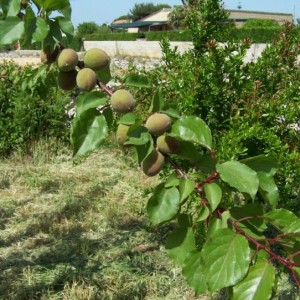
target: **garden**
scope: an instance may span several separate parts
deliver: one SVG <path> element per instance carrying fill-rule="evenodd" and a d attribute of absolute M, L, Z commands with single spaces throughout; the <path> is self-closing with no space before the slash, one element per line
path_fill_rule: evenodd
<path fill-rule="evenodd" d="M 110 66 L 111 58 L 101 49 L 89 49 L 82 58 L 70 47 L 74 34 L 69 0 L 1 1 L 0 45 L 9 45 L 19 40 L 22 46 L 37 44 L 41 46 L 41 66 L 37 68 L 30 66 L 20 67 L 11 61 L 0 64 L 0 193 L 0 295 L 2 299 L 229 299 L 239 300 L 299 299 L 300 277 L 300 101 L 299 36 L 297 26 L 287 23 L 282 26 L 257 61 L 245 63 L 244 57 L 253 40 L 239 36 L 223 41 L 227 26 L 222 0 L 186 1 L 185 19 L 194 48 L 182 53 L 171 47 L 167 37 L 160 41 L 163 54 L 162 63 L 150 70 L 138 68 L 132 63 L 123 75 L 112 73 Z"/>

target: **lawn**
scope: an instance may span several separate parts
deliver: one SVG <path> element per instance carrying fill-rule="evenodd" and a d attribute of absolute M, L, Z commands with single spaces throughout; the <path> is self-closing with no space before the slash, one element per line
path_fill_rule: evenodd
<path fill-rule="evenodd" d="M 126 299 L 130 300 L 139 299 L 157 300 L 162 299 L 206 299 L 194 297 L 193 291 L 187 287 L 179 267 L 170 261 L 162 244 L 171 226 L 151 227 L 144 211 L 146 202 L 152 187 L 156 184 L 158 178 L 147 178 L 136 165 L 131 154 L 124 157 L 122 151 L 115 147 L 107 146 L 79 163 L 74 164 L 68 149 L 55 154 L 49 152 L 50 144 L 41 143 L 36 145 L 30 158 L 17 154 L 7 160 L 2 160 L 0 164 L 0 295 L 0 299 L 85 299 Z"/>

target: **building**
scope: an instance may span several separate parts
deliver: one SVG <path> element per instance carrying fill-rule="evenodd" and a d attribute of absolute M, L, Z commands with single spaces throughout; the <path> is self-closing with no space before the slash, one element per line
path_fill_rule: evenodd
<path fill-rule="evenodd" d="M 113 23 L 109 26 L 113 29 L 115 28 L 122 29 L 126 29 L 130 32 L 160 31 L 172 30 L 173 28 L 169 25 L 168 16 L 172 9 L 173 8 L 164 8 L 146 17 L 135 22 L 123 23 L 121 24 Z M 237 27 L 241 27 L 247 21 L 253 19 L 266 19 L 273 20 L 277 22 L 281 25 L 285 22 L 293 22 L 293 14 L 282 13 L 262 12 L 258 11 L 236 10 L 226 10 L 229 14 L 229 20 L 234 21 Z"/>
<path fill-rule="evenodd" d="M 275 21 L 281 25 L 285 22 L 293 22 L 293 16 L 292 14 L 282 13 L 262 12 L 258 11 L 238 10 L 226 10 L 229 14 L 229 20 L 230 20 L 234 21 L 237 27 L 242 27 L 245 22 L 252 19 L 266 19 Z"/>

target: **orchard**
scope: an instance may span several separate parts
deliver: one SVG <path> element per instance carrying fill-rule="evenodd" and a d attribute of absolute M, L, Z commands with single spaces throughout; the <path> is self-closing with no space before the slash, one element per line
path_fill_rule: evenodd
<path fill-rule="evenodd" d="M 81 59 L 73 49 L 64 47 L 60 42 L 64 33 L 71 40 L 73 32 L 69 0 L 38 0 L 34 1 L 12 0 L 0 2 L 4 17 L 0 24 L 0 44 L 10 44 L 20 40 L 22 46 L 39 41 L 42 45 L 41 54 L 42 68 L 54 68 L 57 72 L 57 86 L 65 92 L 77 92 L 76 111 L 71 128 L 71 140 L 74 158 L 88 155 L 114 134 L 117 142 L 124 150 L 124 154 L 133 153 L 136 158 L 136 164 L 146 176 L 160 176 L 160 182 L 147 202 L 146 211 L 153 226 L 168 223 L 176 224 L 176 229 L 168 235 L 165 246 L 169 255 L 181 268 L 187 282 L 197 295 L 216 292 L 228 287 L 231 299 L 254 299 L 265 300 L 272 299 L 276 294 L 277 281 L 281 273 L 286 273 L 295 287 L 300 288 L 300 218 L 281 199 L 275 176 L 281 167 L 273 153 L 262 153 L 252 156 L 245 156 L 241 159 L 223 159 L 224 155 L 219 155 L 219 140 L 224 120 L 214 127 L 215 119 L 208 119 L 208 115 L 218 116 L 221 107 L 214 106 L 201 110 L 195 115 L 190 113 L 189 108 L 179 109 L 172 104 L 170 86 L 153 85 L 144 74 L 133 74 L 125 77 L 119 89 L 113 90 L 106 85 L 110 79 L 110 58 L 103 50 L 94 48 L 86 51 Z M 192 8 L 187 20 L 196 34 L 200 34 L 199 28 L 204 24 L 193 22 L 199 17 L 194 7 L 211 12 L 211 22 L 219 19 L 223 13 L 221 1 L 208 0 L 204 1 L 189 1 Z M 194 40 L 195 50 L 201 53 L 217 51 L 210 28 L 205 32 L 201 31 L 202 37 Z M 225 120 L 226 108 L 235 106 L 228 102 L 222 104 L 224 109 L 221 115 Z M 175 53 L 165 52 L 167 61 Z M 186 72 L 201 72 L 197 69 L 187 68 Z M 150 98 L 150 101 L 141 101 L 141 97 Z M 215 97 L 209 104 L 216 102 Z M 245 40 L 243 46 L 247 47 Z"/>

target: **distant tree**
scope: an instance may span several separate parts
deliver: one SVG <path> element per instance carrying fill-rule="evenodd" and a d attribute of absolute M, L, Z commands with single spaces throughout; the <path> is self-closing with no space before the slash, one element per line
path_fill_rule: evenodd
<path fill-rule="evenodd" d="M 99 31 L 99 26 L 94 22 L 82 22 L 84 23 L 80 23 L 77 28 L 77 35 L 81 37 L 87 34 L 91 34 L 96 33 Z"/>
<path fill-rule="evenodd" d="M 256 28 L 278 28 L 280 27 L 279 23 L 273 20 L 267 19 L 254 19 L 246 21 L 244 25 L 243 24 L 243 28 L 249 29 Z"/>
<path fill-rule="evenodd" d="M 176 6 L 175 6 L 168 16 L 168 18 L 170 25 L 176 28 L 182 27 L 186 27 L 187 26 L 186 15 L 186 5 L 180 5 Z"/>
<path fill-rule="evenodd" d="M 118 20 L 129 19 L 130 19 L 130 17 L 127 13 L 127 15 L 122 15 L 115 19 L 114 22 Z"/>
<path fill-rule="evenodd" d="M 158 4 L 156 5 L 152 3 L 142 3 L 138 4 L 136 3 L 129 13 L 130 19 L 133 19 L 131 20 L 136 21 L 149 15 L 163 8 L 170 8 L 170 5 L 166 4 Z"/>

